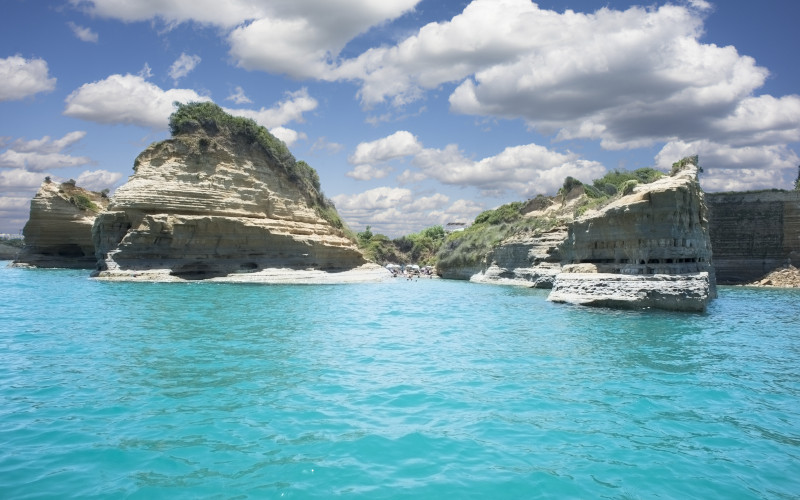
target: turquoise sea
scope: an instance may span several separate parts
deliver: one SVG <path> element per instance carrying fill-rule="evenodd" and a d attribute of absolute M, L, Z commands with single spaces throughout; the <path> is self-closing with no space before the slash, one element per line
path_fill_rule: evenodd
<path fill-rule="evenodd" d="M 548 303 L 546 291 L 438 280 L 394 281 L 383 284 L 292 286 L 192 283 L 169 284 L 96 282 L 81 271 L 11 269 L 0 262 L 0 498 L 533 498 L 679 499 L 800 498 L 800 291 L 724 287 L 706 314 L 594 309 Z"/>

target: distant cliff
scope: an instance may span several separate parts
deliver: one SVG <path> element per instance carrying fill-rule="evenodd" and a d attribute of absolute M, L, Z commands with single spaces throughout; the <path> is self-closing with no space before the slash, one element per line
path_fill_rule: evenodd
<path fill-rule="evenodd" d="M 775 269 L 788 264 L 800 267 L 800 191 L 755 191 L 736 193 L 708 193 L 706 198 L 710 214 L 711 241 L 714 252 L 714 263 L 719 284 L 742 284 L 758 280 Z"/>
<path fill-rule="evenodd" d="M 92 228 L 98 214 L 104 210 L 109 201 L 103 194 L 87 190 L 75 185 L 74 181 L 56 184 L 48 179 L 43 183 L 31 202 L 30 217 L 23 230 L 25 245 L 14 262 L 14 266 L 53 267 L 91 269 L 95 267 L 95 251 L 92 238 Z"/>
<path fill-rule="evenodd" d="M 585 185 L 569 177 L 557 198 L 538 197 L 526 203 L 511 204 L 479 216 L 470 231 L 445 242 L 440 253 L 439 271 L 443 277 L 483 282 L 517 284 L 551 289 L 550 301 L 626 308 L 649 307 L 678 310 L 704 310 L 716 293 L 706 206 L 697 179 L 697 157 L 691 157 L 676 163 L 672 176 L 664 176 L 649 169 L 628 173 L 615 172 L 591 185 Z M 638 174 L 642 180 L 623 178 Z"/>
<path fill-rule="evenodd" d="M 107 211 L 97 218 L 93 232 L 98 260 L 98 275 L 104 277 L 124 277 L 140 270 L 193 279 L 200 279 L 239 273 L 255 273 L 263 269 L 278 268 L 325 270 L 346 270 L 362 265 L 364 258 L 346 232 L 333 205 L 321 194 L 318 175 L 310 166 L 295 160 L 284 144 L 252 121 L 228 116 L 212 103 L 196 103 L 180 107 L 171 118 L 172 138 L 152 145 L 140 154 L 135 161 L 135 174 L 117 190 Z"/>

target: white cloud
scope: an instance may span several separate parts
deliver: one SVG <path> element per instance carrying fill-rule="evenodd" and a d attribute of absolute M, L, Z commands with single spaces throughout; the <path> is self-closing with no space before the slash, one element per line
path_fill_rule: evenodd
<path fill-rule="evenodd" d="M 294 92 L 287 92 L 284 99 L 271 108 L 261 108 L 257 110 L 224 108 L 225 111 L 233 115 L 240 116 L 252 119 L 261 125 L 270 129 L 275 127 L 279 127 L 291 122 L 303 122 L 303 113 L 316 109 L 318 105 L 318 101 L 309 95 L 306 88 L 302 88 Z"/>
<path fill-rule="evenodd" d="M 325 151 L 330 154 L 335 154 L 339 152 L 344 149 L 344 144 L 328 141 L 326 137 L 322 136 L 316 139 L 311 147 L 310 152 Z"/>
<path fill-rule="evenodd" d="M 593 179 L 601 176 L 607 171 L 600 163 L 581 159 L 578 155 L 571 153 L 558 153 L 536 144 L 507 147 L 499 154 L 476 161 L 465 158 L 457 146 L 452 144 L 443 149 L 426 149 L 415 157 L 413 163 L 417 166 L 428 176 L 445 184 L 477 187 L 486 196 L 502 196 L 512 193 L 520 197 L 528 198 L 540 193 L 553 193 L 561 186 L 565 177 L 572 176 L 581 179 Z"/>
<path fill-rule="evenodd" d="M 358 230 L 370 225 L 374 233 L 381 233 L 394 237 L 419 231 L 427 227 L 444 224 L 454 221 L 470 221 L 485 208 L 470 200 L 458 200 L 451 202 L 448 196 L 440 193 L 428 194 L 417 192 L 404 188 L 378 187 L 364 192 L 351 195 L 339 195 L 332 198 L 338 211 L 351 228 Z"/>
<path fill-rule="evenodd" d="M 66 98 L 65 115 L 99 123 L 135 125 L 157 129 L 167 129 L 169 115 L 174 111 L 173 102 L 177 101 L 183 103 L 210 100 L 190 89 L 175 89 L 165 90 L 145 80 L 142 76 L 128 74 L 124 75 L 114 74 L 103 80 L 85 84 L 74 91 Z"/>
<path fill-rule="evenodd" d="M 20 168 L 8 170 L 0 170 L 0 193 L 30 190 L 34 190 L 38 188 L 44 180 L 46 176 L 41 173 L 33 172 Z M 31 201 L 29 196 L 26 201 Z"/>
<path fill-rule="evenodd" d="M 47 62 L 41 59 L 35 59 L 27 60 L 20 56 L 13 56 L 0 60 L 0 101 L 17 100 L 43 92 L 48 92 L 54 90 L 56 83 L 56 78 L 49 78 Z"/>
<path fill-rule="evenodd" d="M 170 66 L 169 75 L 177 84 L 177 81 L 190 73 L 201 62 L 201 58 L 196 55 L 188 55 L 182 52 L 179 58 Z"/>
<path fill-rule="evenodd" d="M 421 0 L 342 0 L 330 1 L 308 0 L 279 0 L 268 2 L 252 0 L 231 0 L 224 2 L 213 0 L 164 0 L 157 2 L 129 2 L 118 0 L 69 0 L 73 5 L 94 15 L 128 21 L 161 20 L 169 26 L 189 21 L 231 29 L 228 35 L 231 55 L 241 67 L 291 75 L 298 78 L 311 77 L 322 78 L 330 71 L 331 65 L 347 42 L 372 27 L 396 18 L 414 8 Z"/>
<path fill-rule="evenodd" d="M 297 91 L 285 93 L 284 99 L 271 108 L 260 108 L 259 110 L 223 108 L 224 111 L 232 115 L 248 118 L 269 129 L 271 133 L 280 139 L 289 146 L 295 144 L 298 140 L 307 139 L 307 135 L 283 126 L 288 123 L 295 122 L 302 123 L 304 119 L 303 114 L 317 108 L 319 102 L 309 95 L 305 87 Z"/>
<path fill-rule="evenodd" d="M 237 104 L 249 104 L 254 102 L 246 96 L 242 87 L 240 86 L 235 87 L 233 94 L 232 92 L 225 100 L 230 100 Z"/>
<path fill-rule="evenodd" d="M 410 157 L 412 163 L 418 170 L 405 170 L 397 180 L 403 184 L 418 182 L 425 179 L 434 179 L 444 184 L 477 188 L 486 196 L 501 196 L 512 194 L 521 197 L 531 197 L 540 193 L 553 193 L 561 186 L 565 177 L 570 176 L 588 180 L 602 176 L 606 170 L 600 163 L 582 159 L 577 154 L 556 152 L 536 144 L 507 147 L 500 154 L 475 161 L 466 157 L 456 144 L 447 145 L 444 149 L 424 148 L 417 138 L 407 131 L 399 131 L 385 138 L 359 144 L 354 154 L 347 160 L 358 167 L 346 175 L 354 178 L 366 180 L 378 178 L 376 174 L 388 175 L 389 171 L 375 166 L 398 158 Z"/>
<path fill-rule="evenodd" d="M 143 67 L 137 75 L 146 80 L 147 79 L 151 78 L 153 75 L 152 70 L 148 63 L 146 61 Z"/>
<path fill-rule="evenodd" d="M 284 127 L 273 127 L 275 128 L 269 129 L 270 133 L 285 143 L 289 147 L 290 147 L 300 140 L 306 140 L 307 138 L 306 134 L 295 131 L 295 130 Z"/>
<path fill-rule="evenodd" d="M 691 155 L 699 154 L 699 161 L 704 171 L 700 176 L 701 185 L 707 191 L 747 190 L 777 188 L 791 189 L 800 159 L 797 154 L 785 145 L 756 145 L 732 146 L 705 140 L 692 142 L 674 141 L 665 145 L 655 158 L 656 166 L 663 169 L 669 169 L 674 162 Z"/>
<path fill-rule="evenodd" d="M 355 153 L 348 158 L 349 163 L 356 165 L 382 163 L 393 159 L 415 154 L 421 151 L 422 146 L 414 135 L 407 131 L 400 130 L 389 136 L 370 142 L 363 142 L 357 145 Z"/>
<path fill-rule="evenodd" d="M 356 166 L 354 169 L 346 173 L 347 176 L 358 180 L 367 180 L 380 179 L 386 177 L 393 169 L 387 166 L 380 168 L 365 164 L 361 164 Z"/>
<path fill-rule="evenodd" d="M 20 152 L 27 152 L 50 153 L 59 152 L 83 139 L 86 135 L 86 131 L 74 131 L 68 133 L 63 137 L 59 139 L 53 140 L 49 136 L 45 136 L 40 139 L 26 141 L 22 139 L 17 139 L 10 144 L 8 148 Z"/>
<path fill-rule="evenodd" d="M 94 191 L 101 191 L 104 189 L 109 189 L 123 177 L 123 174 L 100 169 L 101 170 L 85 171 L 78 175 L 76 182 L 77 185 L 86 189 Z"/>
<path fill-rule="evenodd" d="M 27 141 L 18 139 L 11 143 L 4 152 L 0 153 L 0 167 L 26 170 L 32 172 L 42 172 L 53 169 L 82 166 L 93 162 L 90 158 L 82 156 L 78 157 L 63 153 L 62 151 L 83 138 L 86 133 L 81 131 L 67 133 L 62 139 L 52 140 L 48 135 L 41 139 Z"/>
<path fill-rule="evenodd" d="M 99 39 L 98 34 L 94 32 L 89 28 L 84 27 L 78 25 L 73 22 L 67 22 L 68 25 L 75 35 L 76 37 L 85 42 L 97 43 Z"/>

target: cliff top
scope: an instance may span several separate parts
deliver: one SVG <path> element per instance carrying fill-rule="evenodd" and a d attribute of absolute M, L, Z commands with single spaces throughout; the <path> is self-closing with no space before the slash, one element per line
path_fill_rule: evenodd
<path fill-rule="evenodd" d="M 70 180 L 62 183 L 53 182 L 48 176 L 43 182 L 39 190 L 35 196 L 40 198 L 43 197 L 58 197 L 71 204 L 77 209 L 90 215 L 93 216 L 105 209 L 109 205 L 109 200 L 107 196 L 107 191 L 101 192 L 95 192 L 80 187 L 76 185 L 74 180 Z"/>

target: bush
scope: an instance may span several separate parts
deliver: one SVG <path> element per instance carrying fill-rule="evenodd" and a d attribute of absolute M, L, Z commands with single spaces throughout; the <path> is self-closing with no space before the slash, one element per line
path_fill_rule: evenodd
<path fill-rule="evenodd" d="M 686 168 L 690 164 L 695 166 L 698 168 L 698 172 L 702 172 L 702 169 L 699 165 L 699 159 L 698 155 L 692 155 L 684 158 L 677 162 L 673 163 L 672 168 L 670 175 L 674 175 L 680 171 Z"/>
<path fill-rule="evenodd" d="M 639 184 L 638 180 L 632 179 L 627 181 L 622 185 L 622 189 L 621 189 L 623 196 L 625 196 L 631 194 L 636 186 Z"/>
<path fill-rule="evenodd" d="M 474 224 L 487 224 L 491 225 L 498 224 L 505 222 L 512 222 L 519 219 L 522 216 L 520 211 L 523 206 L 523 202 L 514 202 L 501 206 L 496 209 L 484 211 L 476 217 Z"/>
<path fill-rule="evenodd" d="M 79 193 L 72 196 L 69 201 L 79 209 L 84 211 L 89 210 L 95 212 L 99 212 L 100 208 L 87 196 Z"/>

